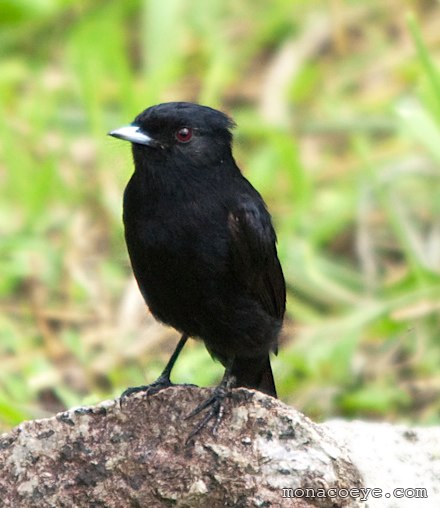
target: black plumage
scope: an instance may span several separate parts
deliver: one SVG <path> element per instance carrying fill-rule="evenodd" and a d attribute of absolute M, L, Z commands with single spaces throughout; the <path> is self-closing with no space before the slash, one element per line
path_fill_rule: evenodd
<path fill-rule="evenodd" d="M 276 237 L 269 213 L 261 196 L 244 177 L 235 163 L 231 150 L 233 121 L 224 114 L 211 108 L 190 103 L 176 102 L 153 106 L 140 113 L 131 125 L 112 131 L 112 136 L 131 141 L 135 170 L 124 192 L 123 216 L 126 242 L 133 270 L 141 292 L 153 315 L 159 320 L 182 332 L 181 349 L 189 336 L 203 340 L 209 352 L 225 366 L 228 386 L 242 386 L 257 389 L 276 397 L 276 393 L 268 353 L 277 351 L 277 343 L 285 309 L 285 282 L 276 251 Z M 170 384 L 169 375 L 174 361 L 174 357 L 156 386 Z"/>

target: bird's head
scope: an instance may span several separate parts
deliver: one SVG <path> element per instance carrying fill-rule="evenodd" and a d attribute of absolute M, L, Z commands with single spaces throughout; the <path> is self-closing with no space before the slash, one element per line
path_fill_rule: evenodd
<path fill-rule="evenodd" d="M 165 165 L 170 163 L 181 165 L 189 164 L 205 166 L 209 164 L 217 163 L 231 156 L 231 147 L 232 135 L 230 129 L 234 127 L 234 123 L 226 114 L 206 106 L 185 102 L 171 102 L 150 107 L 139 114 L 131 124 L 111 131 L 109 135 L 132 143 L 134 159 L 138 166 L 148 165 L 153 162 Z"/>

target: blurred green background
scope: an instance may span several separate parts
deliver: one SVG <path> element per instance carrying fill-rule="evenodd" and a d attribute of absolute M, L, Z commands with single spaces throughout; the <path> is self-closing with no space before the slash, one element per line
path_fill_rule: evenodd
<path fill-rule="evenodd" d="M 369 1 L 221 0 L 2 0 L 0 12 L 0 430 L 26 419 L 46 416 L 65 407 L 96 402 L 120 394 L 124 388 L 154 380 L 176 342 L 178 334 L 156 323 L 145 308 L 132 277 L 124 244 L 121 217 L 121 196 L 132 170 L 130 147 L 106 136 L 106 131 L 129 122 L 139 111 L 152 104 L 172 100 L 195 101 L 225 110 L 237 120 L 235 155 L 245 174 L 266 198 L 278 230 L 280 255 L 288 285 L 288 312 L 279 356 L 273 361 L 280 397 L 317 420 L 340 416 L 423 423 L 440 423 L 440 77 L 436 64 L 440 55 L 439 2 L 380 0 Z M 191 341 L 177 365 L 173 380 L 213 386 L 223 369 L 209 357 L 202 344 Z"/>

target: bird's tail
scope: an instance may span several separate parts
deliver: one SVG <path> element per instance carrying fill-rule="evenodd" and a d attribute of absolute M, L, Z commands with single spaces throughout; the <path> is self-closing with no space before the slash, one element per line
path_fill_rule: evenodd
<path fill-rule="evenodd" d="M 236 378 L 236 386 L 241 387 L 252 388 L 274 397 L 277 398 L 276 388 L 271 367 L 269 355 L 264 356 L 266 357 L 248 358 L 235 358 L 232 366 L 231 373 Z"/>

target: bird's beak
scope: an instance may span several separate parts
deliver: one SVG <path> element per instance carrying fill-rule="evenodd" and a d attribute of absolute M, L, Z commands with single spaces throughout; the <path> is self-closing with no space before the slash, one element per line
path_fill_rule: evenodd
<path fill-rule="evenodd" d="M 150 146 L 158 146 L 158 142 L 143 132 L 139 126 L 135 125 L 127 125 L 111 131 L 107 134 L 119 139 L 125 140 L 135 144 Z"/>

